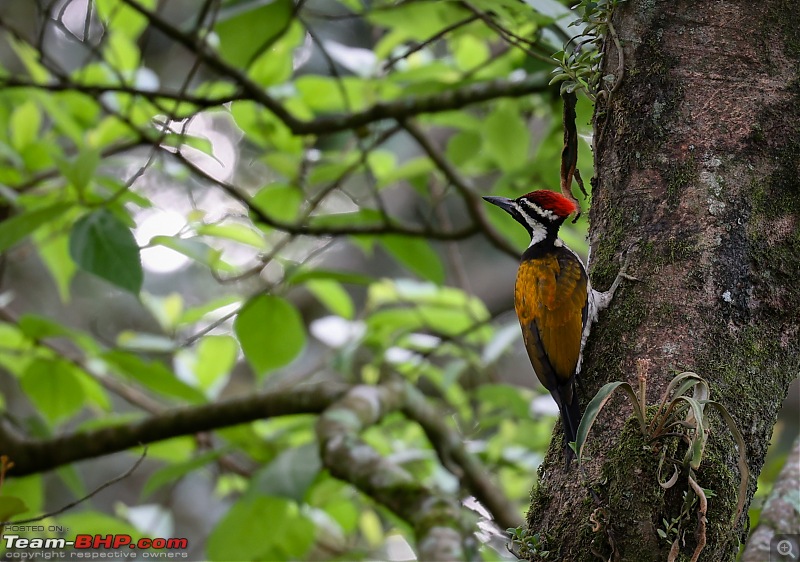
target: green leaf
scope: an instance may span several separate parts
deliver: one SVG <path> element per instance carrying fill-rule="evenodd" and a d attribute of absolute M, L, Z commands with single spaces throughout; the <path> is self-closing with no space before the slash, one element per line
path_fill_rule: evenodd
<path fill-rule="evenodd" d="M 87 139 L 90 144 L 98 148 L 102 148 L 117 143 L 121 143 L 126 139 L 131 139 L 132 135 L 131 131 L 125 123 L 119 118 L 113 115 L 110 115 L 100 120 L 87 134 Z"/>
<path fill-rule="evenodd" d="M 427 241 L 423 239 L 406 237 L 395 235 L 383 236 L 380 241 L 386 250 L 399 262 L 415 274 L 439 284 L 443 284 L 445 275 L 443 266 L 438 256 Z"/>
<path fill-rule="evenodd" d="M 13 496 L 22 499 L 31 512 L 38 512 L 43 509 L 44 501 L 43 479 L 41 474 L 34 474 L 29 476 L 11 478 L 5 479 L 1 491 L 3 496 Z M 0 520 L 7 520 L 7 518 L 0 517 Z"/>
<path fill-rule="evenodd" d="M 70 417 L 79 411 L 83 405 L 85 397 L 83 389 L 73 370 L 73 366 L 63 360 L 36 359 L 28 367 L 20 379 L 21 386 L 41 415 L 45 417 L 51 424 L 55 424 Z"/>
<path fill-rule="evenodd" d="M 143 535 L 134 526 L 115 517 L 100 512 L 92 511 L 84 511 L 80 512 L 70 512 L 58 516 L 58 524 L 77 532 L 94 535 L 96 534 L 104 536 L 108 534 L 116 535 L 120 535 L 124 534 L 131 535 L 133 541 L 138 540 Z"/>
<path fill-rule="evenodd" d="M 289 0 L 275 0 L 271 2 L 253 1 L 241 2 L 233 6 L 221 10 L 214 30 L 220 39 L 219 50 L 223 58 L 237 67 L 246 68 L 254 57 L 266 43 L 273 41 L 288 29 L 293 13 L 293 3 Z"/>
<path fill-rule="evenodd" d="M 18 321 L 18 327 L 27 337 L 33 340 L 40 340 L 48 338 L 61 337 L 69 338 L 85 352 L 88 354 L 93 354 L 99 352 L 99 347 L 94 338 L 74 328 L 68 328 L 49 318 L 32 314 L 23 314 Z"/>
<path fill-rule="evenodd" d="M 29 44 L 23 40 L 19 40 L 13 37 L 9 34 L 6 34 L 6 39 L 14 51 L 17 56 L 24 65 L 26 70 L 34 82 L 47 82 L 50 75 L 49 71 L 39 62 L 41 54 L 34 46 Z"/>
<path fill-rule="evenodd" d="M 292 304 L 282 298 L 270 295 L 259 295 L 249 300 L 237 317 L 234 323 L 234 329 L 246 358 L 258 377 L 262 377 L 271 371 L 289 364 L 303 349 L 306 337 L 305 328 L 300 314 Z"/>
<path fill-rule="evenodd" d="M 249 67 L 248 76 L 255 82 L 265 87 L 283 83 L 291 77 L 294 69 L 293 59 L 293 51 L 301 42 L 305 35 L 304 29 L 297 21 L 293 21 L 286 32 L 267 50 L 258 55 Z M 291 100 L 287 100 L 287 105 L 291 103 Z"/>
<path fill-rule="evenodd" d="M 173 292 L 163 296 L 157 296 L 144 292 L 141 296 L 141 302 L 151 313 L 165 332 L 172 332 L 183 313 L 183 298 L 179 293 Z"/>
<path fill-rule="evenodd" d="M 159 362 L 147 362 L 132 353 L 123 351 L 110 351 L 99 356 L 117 371 L 128 378 L 136 381 L 151 390 L 162 395 L 178 398 L 195 403 L 205 402 L 205 397 L 197 390 L 176 378 L 169 369 Z"/>
<path fill-rule="evenodd" d="M 336 213 L 324 215 L 317 215 L 310 217 L 309 224 L 316 227 L 332 227 L 361 226 L 378 226 L 382 225 L 380 213 L 374 209 L 362 208 L 357 211 Z M 364 239 L 372 240 L 372 237 L 364 237 Z"/>
<path fill-rule="evenodd" d="M 195 362 L 193 370 L 200 387 L 205 390 L 210 389 L 222 377 L 229 374 L 235 363 L 238 351 L 238 346 L 235 340 L 229 336 L 205 336 L 198 345 Z"/>
<path fill-rule="evenodd" d="M 211 533 L 206 544 L 206 552 L 211 561 L 248 560 L 282 560 L 302 558 L 314 542 L 315 528 L 312 522 L 300 513 L 295 503 L 282 498 L 270 497 L 251 497 L 245 496 L 233 505 Z"/>
<path fill-rule="evenodd" d="M 324 505 L 323 509 L 339 524 L 346 533 L 350 533 L 354 531 L 358 523 L 359 515 L 359 510 L 351 499 L 341 499 L 332 501 Z"/>
<path fill-rule="evenodd" d="M 0 222 L 0 252 L 3 252 L 39 228 L 54 220 L 73 206 L 68 203 L 58 203 L 51 206 L 46 207 L 24 212 L 18 215 L 12 217 L 4 221 Z"/>
<path fill-rule="evenodd" d="M 67 303 L 70 297 L 70 285 L 77 268 L 69 253 L 69 236 L 61 228 L 62 221 L 56 221 L 48 224 L 36 232 L 34 236 L 40 257 L 47 268 L 56 284 L 61 301 Z"/>
<path fill-rule="evenodd" d="M 0 496 L 0 521 L 7 521 L 16 515 L 26 512 L 28 508 L 23 500 L 17 497 L 2 495 L 4 496 Z"/>
<path fill-rule="evenodd" d="M 347 319 L 352 319 L 354 315 L 354 306 L 352 300 L 347 292 L 338 281 L 317 279 L 319 280 L 310 280 L 305 283 L 305 287 L 332 313 Z"/>
<path fill-rule="evenodd" d="M 529 415 L 530 397 L 526 391 L 518 387 L 506 384 L 483 384 L 477 388 L 476 396 L 483 405 L 498 409 L 510 414 L 519 419 L 526 419 Z"/>
<path fill-rule="evenodd" d="M 116 341 L 117 347 L 131 351 L 150 353 L 170 353 L 174 352 L 177 344 L 172 338 L 158 334 L 147 333 L 130 330 L 123 330 L 118 335 Z"/>
<path fill-rule="evenodd" d="M 368 15 L 368 21 L 391 29 L 395 29 L 401 34 L 398 41 L 402 41 L 408 38 L 423 41 L 436 34 L 446 27 L 464 18 L 468 14 L 464 9 L 447 2 L 399 3 L 390 10 L 369 10 Z"/>
<path fill-rule="evenodd" d="M 186 461 L 168 465 L 155 471 L 148 479 L 142 488 L 141 497 L 145 498 L 163 486 L 174 482 L 189 473 L 194 472 L 206 465 L 217 460 L 223 454 L 223 450 L 212 450 Z"/>
<path fill-rule="evenodd" d="M 100 160 L 100 155 L 98 150 L 87 147 L 84 147 L 80 152 L 73 162 L 64 164 L 61 168 L 63 174 L 80 193 L 85 189 L 93 177 Z"/>
<path fill-rule="evenodd" d="M 235 272 L 236 268 L 221 259 L 222 252 L 197 239 L 192 238 L 188 239 L 175 236 L 167 236 L 159 235 L 150 239 L 149 246 L 159 245 L 173 250 L 191 259 L 216 271 L 231 273 Z"/>
<path fill-rule="evenodd" d="M 452 136 L 447 144 L 446 155 L 455 165 L 461 166 L 469 163 L 479 155 L 482 147 L 482 137 L 477 131 L 462 131 Z"/>
<path fill-rule="evenodd" d="M 290 222 L 295 220 L 299 213 L 303 200 L 303 194 L 297 187 L 284 184 L 276 183 L 265 187 L 253 196 L 251 200 L 251 204 L 271 218 L 283 222 Z"/>
<path fill-rule="evenodd" d="M 105 412 L 109 412 L 113 410 L 111 401 L 104 387 L 94 378 L 85 372 L 75 368 L 74 374 L 83 391 L 86 401 L 93 404 Z"/>
<path fill-rule="evenodd" d="M 197 227 L 196 231 L 199 235 L 203 235 L 231 240 L 263 250 L 267 248 L 266 242 L 262 234 L 256 230 L 246 225 L 242 224 L 233 223 L 224 225 L 218 224 L 208 224 Z"/>
<path fill-rule="evenodd" d="M 470 34 L 461 34 L 449 42 L 457 67 L 463 71 L 468 71 L 483 64 L 490 57 L 490 52 L 487 43 Z"/>
<path fill-rule="evenodd" d="M 576 433 L 576 444 L 575 449 L 578 460 L 580 463 L 583 448 L 591 428 L 595 422 L 600 412 L 616 390 L 619 388 L 626 392 L 631 400 L 636 414 L 639 421 L 642 432 L 646 433 L 644 413 L 641 410 L 638 399 L 630 383 L 617 381 L 606 384 L 600 389 L 587 406 Z"/>
<path fill-rule="evenodd" d="M 654 416 L 654 420 L 658 418 L 664 408 L 667 407 L 667 401 L 671 399 L 673 401 L 687 392 L 696 385 L 704 385 L 706 396 L 708 393 L 708 384 L 698 374 L 691 372 L 682 372 L 674 377 L 667 386 L 662 396 L 662 400 Z"/>
<path fill-rule="evenodd" d="M 196 439 L 192 436 L 185 435 L 152 443 L 147 446 L 147 458 L 151 460 L 161 460 L 169 463 L 184 462 L 190 460 L 197 451 L 197 444 Z M 144 448 L 138 448 L 131 451 L 133 454 L 141 455 Z"/>
<path fill-rule="evenodd" d="M 689 407 L 691 413 L 687 415 L 686 423 L 693 424 L 695 431 L 690 441 L 685 457 L 685 462 L 688 462 L 689 466 L 695 470 L 699 467 L 702 460 L 704 450 L 707 439 L 706 426 L 703 411 L 703 406 L 699 401 L 689 397 L 684 396 L 680 396 L 673 402 L 685 402 Z"/>
<path fill-rule="evenodd" d="M 56 472 L 59 478 L 73 495 L 77 497 L 83 497 L 87 495 L 86 489 L 82 479 L 78 472 L 75 464 L 67 464 L 56 469 Z"/>
<path fill-rule="evenodd" d="M 181 149 L 182 148 L 189 147 L 210 156 L 219 162 L 214 155 L 212 142 L 207 137 L 197 136 L 186 134 L 170 134 L 163 140 L 162 145 L 169 146 Z"/>
<path fill-rule="evenodd" d="M 482 300 L 471 296 L 458 289 L 447 287 L 439 287 L 429 282 L 423 283 L 410 280 L 383 280 L 370 285 L 367 302 L 367 310 L 379 309 L 367 318 L 367 338 L 383 348 L 399 332 L 432 331 L 437 334 L 456 336 L 469 329 L 469 335 L 464 337 L 465 341 L 477 341 L 482 343 L 492 333 L 489 327 L 476 328 L 476 324 L 483 322 L 490 316 Z M 416 307 L 408 307 L 415 303 Z"/>
<path fill-rule="evenodd" d="M 0 323 L 0 342 L 2 342 L 2 346 L 0 346 L 0 366 L 19 378 L 23 374 L 30 364 L 31 360 L 31 343 L 17 327 L 4 323 Z"/>
<path fill-rule="evenodd" d="M 53 165 L 53 156 L 60 151 L 60 148 L 54 147 L 50 144 L 41 140 L 36 140 L 24 148 L 20 154 L 27 169 L 33 171 L 42 171 Z"/>
<path fill-rule="evenodd" d="M 147 26 L 147 18 L 120 0 L 95 0 L 98 16 L 109 28 L 115 32 L 125 34 L 129 39 L 136 39 Z M 156 0 L 137 0 L 144 8 L 151 11 L 156 8 Z"/>
<path fill-rule="evenodd" d="M 360 531 L 369 545 L 376 547 L 384 542 L 385 537 L 382 523 L 376 512 L 372 510 L 365 510 L 361 512 L 359 519 L 359 525 Z"/>
<path fill-rule="evenodd" d="M 186 309 L 181 316 L 177 319 L 176 324 L 180 325 L 187 324 L 192 324 L 201 320 L 207 315 L 221 308 L 240 302 L 240 296 L 229 295 L 214 299 L 208 302 L 198 306 Z"/>
<path fill-rule="evenodd" d="M 311 280 L 332 280 L 341 283 L 346 283 L 362 285 L 368 285 L 376 279 L 369 276 L 358 273 L 321 269 L 308 269 L 304 267 L 300 267 L 288 273 L 285 282 L 296 285 Z"/>
<path fill-rule="evenodd" d="M 39 133 L 41 126 L 41 112 L 37 104 L 33 100 L 29 100 L 14 109 L 9 122 L 11 144 L 17 151 L 21 151 L 36 141 L 39 137 Z"/>
<path fill-rule="evenodd" d="M 271 463 L 257 472 L 253 477 L 251 489 L 265 495 L 283 497 L 302 503 L 308 489 L 314 481 L 321 468 L 321 462 L 316 442 L 296 447 L 292 447 L 285 450 Z"/>
<path fill-rule="evenodd" d="M 104 43 L 105 47 L 104 51 L 108 63 L 117 69 L 123 71 L 133 71 L 140 66 L 140 52 L 138 47 L 134 40 L 122 33 L 115 32 L 106 37 Z"/>
<path fill-rule="evenodd" d="M 504 171 L 509 171 L 521 168 L 527 164 L 530 144 L 530 136 L 525 122 L 514 104 L 510 102 L 500 102 L 485 121 L 483 134 L 485 142 L 482 144 L 485 150 Z"/>
<path fill-rule="evenodd" d="M 81 269 L 104 279 L 117 286 L 134 294 L 138 294 L 141 289 L 143 277 L 139 248 L 129 228 L 122 223 L 116 216 L 107 210 L 101 209 L 85 216 L 76 222 L 70 234 L 70 256 Z"/>
<path fill-rule="evenodd" d="M 395 168 L 380 179 L 378 183 L 379 187 L 383 187 L 401 180 L 411 181 L 418 177 L 429 175 L 434 169 L 434 165 L 428 157 L 418 157 L 407 161 Z"/>
<path fill-rule="evenodd" d="M 396 156 L 394 153 L 384 150 L 375 150 L 368 153 L 367 157 L 367 161 L 370 171 L 379 182 L 382 178 L 388 177 L 397 167 Z"/>
<path fill-rule="evenodd" d="M 305 75 L 298 78 L 293 82 L 300 97 L 309 108 L 318 112 L 324 112 L 341 111 L 345 109 L 347 104 L 344 101 L 342 89 L 345 84 L 338 84 L 335 78 L 316 75 Z"/>
<path fill-rule="evenodd" d="M 83 144 L 84 128 L 79 123 L 73 110 L 81 105 L 81 96 L 75 92 L 64 92 L 57 97 L 43 91 L 35 98 L 39 103 L 43 110 L 53 121 L 54 127 L 57 131 L 65 136 L 77 146 Z"/>

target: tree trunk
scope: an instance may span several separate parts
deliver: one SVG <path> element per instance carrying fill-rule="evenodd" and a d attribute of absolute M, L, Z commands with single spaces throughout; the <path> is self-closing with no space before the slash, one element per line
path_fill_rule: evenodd
<path fill-rule="evenodd" d="M 636 360 L 649 359 L 647 402 L 654 405 L 677 371 L 691 370 L 708 380 L 712 397 L 728 409 L 745 438 L 750 476 L 745 514 L 733 528 L 739 475 L 736 448 L 722 419 L 712 414 L 712 432 L 697 474 L 699 485 L 714 492 L 708 503 L 706 542 L 700 560 L 733 560 L 747 530 L 746 508 L 755 489 L 778 410 L 800 362 L 800 182 L 800 33 L 794 20 L 798 3 L 779 0 L 690 2 L 630 1 L 619 6 L 612 21 L 624 52 L 624 75 L 619 87 L 608 100 L 600 99 L 595 117 L 596 171 L 591 212 L 591 275 L 595 288 L 608 288 L 622 262 L 621 254 L 630 247 L 630 272 L 642 281 L 625 283 L 607 312 L 602 313 L 585 350 L 582 405 L 606 382 L 625 379 L 636 387 Z M 588 441 L 584 474 L 597 496 L 589 493 L 579 470 L 564 471 L 557 437 L 540 472 L 528 517 L 530 532 L 540 534 L 548 550 L 567 560 L 667 560 L 672 541 L 659 537 L 657 530 L 680 515 L 685 479 L 667 492 L 657 482 L 658 459 L 630 421 L 631 405 L 616 397 L 601 413 Z M 698 545 L 696 508 L 689 514 L 679 559 L 690 559 Z M 618 51 L 608 38 L 603 73 L 620 75 Z"/>

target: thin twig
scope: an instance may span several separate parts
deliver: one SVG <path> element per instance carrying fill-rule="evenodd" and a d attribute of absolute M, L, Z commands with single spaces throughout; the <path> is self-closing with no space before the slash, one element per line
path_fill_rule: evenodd
<path fill-rule="evenodd" d="M 460 176 L 458 172 L 435 146 L 431 142 L 427 136 L 413 123 L 402 119 L 400 124 L 417 142 L 433 163 L 462 196 L 470 216 L 474 223 L 478 225 L 492 245 L 515 259 L 519 259 L 519 252 L 506 239 L 501 236 L 491 224 L 485 214 L 483 202 L 470 185 Z"/>
<path fill-rule="evenodd" d="M 5 521 L 0 524 L 0 528 L 10 524 L 17 525 L 26 524 L 41 521 L 61 514 L 77 506 L 93 497 L 103 490 L 127 478 L 137 470 L 146 457 L 147 451 L 147 447 L 145 446 L 140 456 L 132 466 L 122 474 L 104 483 L 85 496 L 75 501 L 71 502 L 56 510 L 36 517 L 22 520 L 10 521 Z"/>
<path fill-rule="evenodd" d="M 533 52 L 530 47 L 539 47 L 539 45 L 528 40 L 514 33 L 497 23 L 491 16 L 468 1 L 463 1 L 462 4 L 477 16 L 502 39 L 511 45 L 519 49 L 528 56 L 546 63 L 552 66 L 556 65 L 554 60 L 551 56 Z"/>
<path fill-rule="evenodd" d="M 381 65 L 381 71 L 386 72 L 392 69 L 396 63 L 407 58 L 413 54 L 444 37 L 444 36 L 457 29 L 475 21 L 480 18 L 476 13 L 464 19 L 445 27 L 435 34 L 411 47 L 409 47 L 402 53 L 394 57 L 388 59 Z"/>

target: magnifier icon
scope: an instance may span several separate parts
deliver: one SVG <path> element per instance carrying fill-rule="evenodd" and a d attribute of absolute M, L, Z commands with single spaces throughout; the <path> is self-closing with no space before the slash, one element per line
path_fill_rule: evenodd
<path fill-rule="evenodd" d="M 777 550 L 781 556 L 787 556 L 794 561 L 796 559 L 796 555 L 793 550 L 793 545 L 791 541 L 787 540 L 780 540 L 777 545 Z"/>

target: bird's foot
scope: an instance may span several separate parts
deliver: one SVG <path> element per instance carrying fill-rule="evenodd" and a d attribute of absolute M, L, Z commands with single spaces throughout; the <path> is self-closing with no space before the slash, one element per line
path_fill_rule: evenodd
<path fill-rule="evenodd" d="M 639 281 L 641 280 L 627 273 L 630 262 L 631 250 L 635 248 L 635 244 L 626 250 L 625 255 L 625 260 L 610 288 L 604 292 L 594 291 L 595 293 L 594 297 L 597 311 L 603 310 L 609 306 L 612 299 L 622 280 L 635 281 Z"/>

